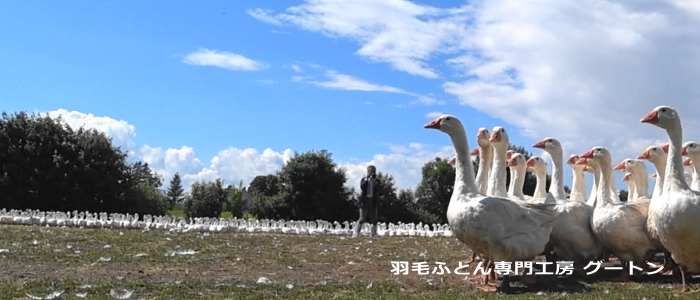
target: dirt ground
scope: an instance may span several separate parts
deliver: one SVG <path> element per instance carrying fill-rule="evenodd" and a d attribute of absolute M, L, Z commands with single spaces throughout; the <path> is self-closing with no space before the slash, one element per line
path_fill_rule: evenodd
<path fill-rule="evenodd" d="M 399 283 L 406 290 L 440 287 L 463 291 L 473 290 L 474 286 L 468 276 L 454 274 L 454 268 L 471 257 L 471 251 L 455 238 L 385 237 L 374 239 L 365 238 L 351 239 L 339 236 L 284 235 L 257 233 L 172 233 L 165 231 L 146 231 L 34 227 L 30 226 L 0 226 L 0 281 L 17 285 L 36 280 L 58 278 L 83 283 L 124 280 L 146 284 L 175 284 L 179 282 L 195 280 L 207 285 L 253 285 L 264 277 L 272 283 L 302 285 L 346 284 L 392 282 Z M 554 291 L 580 292 L 588 288 L 590 283 L 615 277 L 621 271 L 606 271 L 602 269 L 587 278 L 560 276 L 555 282 L 526 287 L 515 282 L 514 286 L 524 291 L 532 288 Z M 413 271 L 406 275 L 392 275 L 392 262 L 399 261 L 411 263 L 426 261 L 432 272 L 438 262 L 444 262 L 450 273 L 441 275 L 436 274 L 420 275 Z M 672 276 L 650 275 L 636 281 L 677 282 Z M 476 264 L 472 264 L 464 270 L 472 273 Z M 617 262 L 604 264 L 610 267 Z"/>

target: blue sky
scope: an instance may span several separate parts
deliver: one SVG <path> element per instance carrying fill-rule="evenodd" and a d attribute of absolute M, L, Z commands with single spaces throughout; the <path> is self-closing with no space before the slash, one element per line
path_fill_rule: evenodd
<path fill-rule="evenodd" d="M 566 156 L 600 145 L 610 148 L 615 162 L 640 153 L 649 145 L 666 141 L 665 133 L 638 120 L 652 108 L 663 103 L 682 109 L 685 128 L 698 128 L 700 108 L 694 101 L 700 94 L 700 32 L 700 6 L 690 1 L 659 2 L 655 5 L 591 1 L 539 1 L 537 6 L 525 1 L 440 1 L 438 6 L 428 1 L 311 1 L 182 1 L 172 2 L 16 1 L 0 3 L 0 89 L 4 112 L 28 111 L 61 115 L 73 126 L 90 126 L 106 132 L 135 159 L 145 160 L 167 178 L 180 171 L 187 183 L 220 177 L 232 184 L 277 171 L 294 151 L 329 149 L 335 161 L 349 170 L 350 185 L 355 185 L 368 163 L 396 177 L 399 187 L 414 187 L 419 182 L 421 165 L 436 156 L 451 156 L 453 151 L 446 135 L 421 127 L 440 113 L 452 113 L 463 120 L 473 147 L 477 128 L 501 125 L 509 129 L 511 142 L 531 148 L 540 139 L 550 135 L 564 142 Z M 690 130 L 684 134 L 687 139 L 700 139 L 700 133 Z"/>

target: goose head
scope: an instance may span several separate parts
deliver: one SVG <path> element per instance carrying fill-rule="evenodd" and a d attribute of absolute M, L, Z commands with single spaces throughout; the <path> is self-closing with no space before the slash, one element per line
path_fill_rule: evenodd
<path fill-rule="evenodd" d="M 640 120 L 643 123 L 648 123 L 667 130 L 679 128 L 681 127 L 681 121 L 679 116 L 676 110 L 669 106 L 665 105 L 661 105 L 656 107 L 650 111 L 647 115 Z"/>
<path fill-rule="evenodd" d="M 585 158 L 599 163 L 597 165 L 602 166 L 604 162 L 606 165 L 610 165 L 611 159 L 611 155 L 608 149 L 602 146 L 597 146 L 592 148 L 588 151 L 581 155 L 580 156 L 581 158 Z"/>
<path fill-rule="evenodd" d="M 667 156 L 668 147 L 667 145 L 669 144 L 667 144 L 663 146 L 657 146 L 653 145 L 646 148 L 645 151 L 640 154 L 637 158 L 638 159 L 649 160 L 647 161 L 655 162 L 663 160 L 665 161 Z M 664 147 L 666 147 L 666 150 L 664 150 Z"/>
<path fill-rule="evenodd" d="M 637 159 L 633 159 L 627 158 L 622 161 L 613 168 L 615 170 L 625 171 L 628 172 L 633 169 L 639 168 L 643 168 L 641 167 L 645 165 L 644 164 L 641 160 Z"/>
<path fill-rule="evenodd" d="M 688 167 L 692 166 L 692 160 L 690 158 L 686 158 L 683 162 L 683 166 L 688 166 Z"/>
<path fill-rule="evenodd" d="M 628 183 L 631 179 L 632 178 L 632 174 L 628 172 L 626 172 L 623 177 L 622 179 L 624 183 L 625 182 Z"/>
<path fill-rule="evenodd" d="M 547 137 L 532 145 L 532 147 L 542 149 L 546 151 L 551 154 L 557 153 L 561 153 L 562 149 L 562 146 L 560 142 L 556 139 L 552 137 Z"/>
<path fill-rule="evenodd" d="M 506 153 L 506 159 L 509 160 L 511 159 L 515 152 L 512 150 L 508 150 Z"/>
<path fill-rule="evenodd" d="M 576 154 L 573 154 L 569 156 L 569 157 L 566 161 L 567 164 L 571 166 L 572 170 L 573 169 L 584 171 L 588 171 L 586 170 L 587 166 L 585 165 L 580 165 L 575 163 L 580 159 L 580 156 Z"/>
<path fill-rule="evenodd" d="M 547 166 L 546 161 L 542 158 L 538 156 L 532 156 L 531 158 L 527 160 L 527 166 L 530 170 L 531 169 L 537 173 L 545 172 L 546 174 Z"/>
<path fill-rule="evenodd" d="M 513 167 L 526 166 L 526 161 L 525 156 L 520 153 L 516 153 L 512 155 L 510 159 L 508 159 L 508 167 Z"/>
<path fill-rule="evenodd" d="M 483 147 L 487 147 L 491 146 L 490 138 L 490 134 L 488 129 L 482 127 L 478 129 L 477 134 L 477 142 L 478 146 Z"/>
<path fill-rule="evenodd" d="M 491 135 L 489 140 L 493 145 L 494 146 L 503 146 L 503 147 L 507 146 L 509 142 L 509 138 L 507 133 L 505 129 L 503 127 L 499 126 L 495 126 L 492 130 Z"/>
<path fill-rule="evenodd" d="M 700 156 L 700 143 L 693 141 L 689 141 L 685 143 L 684 143 L 681 148 L 681 153 L 683 156 L 687 156 L 692 158 Z"/>
<path fill-rule="evenodd" d="M 460 120 L 453 115 L 445 114 L 424 125 L 424 128 L 429 129 L 436 129 L 446 133 L 451 136 L 457 134 L 464 133 L 464 128 Z"/>

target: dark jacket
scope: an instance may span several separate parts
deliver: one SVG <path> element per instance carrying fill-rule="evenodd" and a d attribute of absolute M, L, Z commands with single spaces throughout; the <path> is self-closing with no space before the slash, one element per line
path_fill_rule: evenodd
<path fill-rule="evenodd" d="M 364 202 L 367 197 L 369 179 L 368 181 L 366 176 L 361 179 L 361 183 L 360 186 L 361 190 L 360 201 Z M 373 193 L 373 197 L 372 198 L 376 199 L 378 195 L 376 194 L 380 191 L 381 181 L 377 178 L 375 178 Z"/>

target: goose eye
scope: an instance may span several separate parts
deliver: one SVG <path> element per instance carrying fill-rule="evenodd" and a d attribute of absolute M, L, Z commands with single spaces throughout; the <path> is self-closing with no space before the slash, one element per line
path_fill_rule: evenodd
<path fill-rule="evenodd" d="M 667 108 L 663 108 L 659 111 L 664 112 L 668 111 L 665 109 Z"/>
<path fill-rule="evenodd" d="M 505 132 L 505 130 L 503 129 L 501 129 L 500 132 Z"/>
<path fill-rule="evenodd" d="M 446 117 L 445 120 L 450 120 L 450 117 Z"/>

